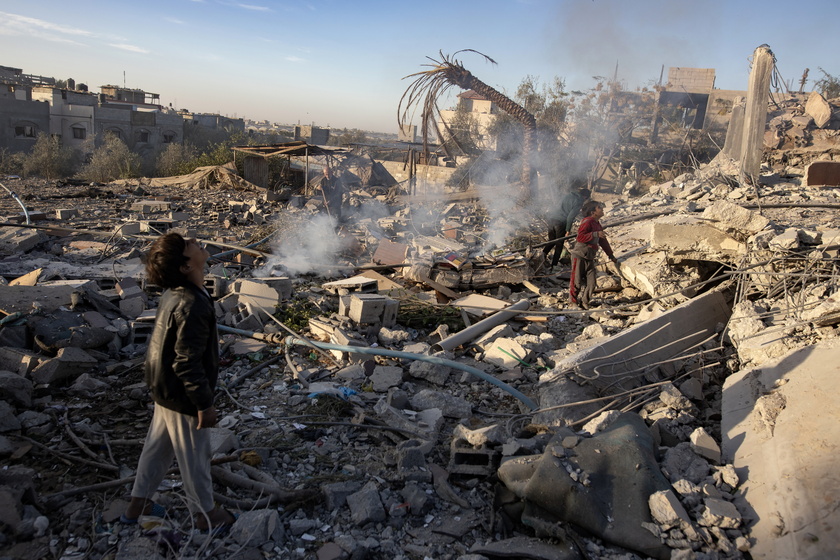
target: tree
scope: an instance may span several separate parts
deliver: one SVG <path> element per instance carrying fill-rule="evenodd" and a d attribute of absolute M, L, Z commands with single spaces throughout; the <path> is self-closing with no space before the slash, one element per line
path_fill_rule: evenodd
<path fill-rule="evenodd" d="M 440 52 L 441 61 L 429 58 L 431 69 L 412 74 L 405 78 L 415 78 L 404 93 L 398 106 L 398 124 L 411 122 L 410 113 L 415 106 L 421 106 L 421 131 L 425 145 L 428 141 L 431 126 L 435 127 L 439 116 L 438 101 L 448 89 L 454 85 L 465 90 L 472 90 L 495 103 L 502 110 L 509 114 L 523 126 L 523 139 L 521 183 L 527 187 L 531 187 L 531 151 L 534 146 L 536 123 L 534 116 L 513 100 L 480 80 L 470 73 L 454 56 L 461 52 L 475 52 L 494 64 L 494 60 L 472 49 L 467 49 L 448 56 Z"/>
<path fill-rule="evenodd" d="M 570 128 L 567 139 L 568 143 L 588 152 L 592 167 L 590 178 L 592 183 L 597 182 L 604 174 L 613 159 L 624 149 L 643 142 L 633 136 L 634 132 L 642 126 L 650 124 L 653 114 L 654 93 L 649 91 L 635 92 L 625 91 L 618 80 L 595 76 L 596 84 L 592 89 L 582 92 L 573 92 L 571 115 L 574 121 L 574 127 Z"/>
<path fill-rule="evenodd" d="M 72 149 L 62 145 L 58 137 L 43 133 L 39 133 L 30 153 L 25 156 L 23 160 L 22 171 L 25 176 L 39 176 L 51 180 L 71 175 L 75 169 L 76 156 Z"/>
<path fill-rule="evenodd" d="M 536 118 L 536 143 L 539 152 L 543 155 L 542 159 L 555 156 L 560 147 L 558 142 L 565 129 L 570 106 L 569 95 L 565 90 L 565 83 L 560 77 L 555 77 L 551 85 L 542 84 L 536 76 L 525 76 L 517 89 L 514 99 Z M 488 131 L 496 138 L 497 150 L 505 157 L 510 157 L 523 142 L 523 131 L 515 119 L 507 115 L 499 115 Z"/>
<path fill-rule="evenodd" d="M 17 175 L 23 173 L 23 165 L 25 154 L 21 153 L 14 153 L 6 148 L 0 148 L 0 175 Z"/>
<path fill-rule="evenodd" d="M 817 67 L 824 76 L 820 79 L 815 81 L 815 89 L 827 99 L 831 99 L 840 97 L 840 78 L 839 78 L 828 73 L 820 67 Z"/>
<path fill-rule="evenodd" d="M 155 172 L 157 176 L 173 176 L 191 173 L 195 168 L 192 163 L 198 155 L 197 150 L 193 145 L 188 143 L 182 144 L 173 142 L 167 145 L 165 149 L 159 153 L 156 159 Z"/>
<path fill-rule="evenodd" d="M 103 144 L 92 152 L 89 162 L 80 172 L 79 176 L 86 180 L 100 182 L 108 182 L 118 179 L 127 179 L 139 176 L 141 165 L 141 159 L 139 155 L 130 151 L 127 145 L 120 138 L 113 134 L 106 133 Z"/>

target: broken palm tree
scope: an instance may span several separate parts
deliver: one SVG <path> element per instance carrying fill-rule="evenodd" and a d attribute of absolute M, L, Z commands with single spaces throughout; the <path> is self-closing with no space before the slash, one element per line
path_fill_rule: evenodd
<path fill-rule="evenodd" d="M 494 64 L 494 59 L 472 49 L 465 49 L 448 56 L 440 52 L 440 61 L 427 57 L 432 63 L 430 69 L 411 74 L 405 78 L 416 78 L 402 96 L 398 109 L 398 120 L 406 123 L 409 112 L 413 106 L 421 105 L 421 131 L 425 147 L 428 140 L 430 123 L 435 126 L 439 115 L 438 100 L 453 84 L 465 90 L 472 90 L 495 103 L 503 110 L 524 126 L 521 182 L 526 188 L 531 189 L 531 171 L 530 152 L 535 143 L 536 119 L 531 113 L 505 95 L 478 79 L 469 71 L 454 56 L 461 52 L 475 52 Z"/>

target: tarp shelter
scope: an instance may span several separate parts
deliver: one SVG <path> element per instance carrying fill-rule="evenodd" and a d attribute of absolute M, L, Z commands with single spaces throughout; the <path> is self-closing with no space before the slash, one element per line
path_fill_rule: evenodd
<path fill-rule="evenodd" d="M 113 181 L 112 184 L 130 186 L 145 184 L 155 187 L 191 188 L 200 189 L 217 188 L 221 187 L 239 190 L 256 190 L 257 186 L 239 176 L 232 162 L 224 165 L 217 165 L 198 167 L 191 173 L 183 175 L 147 179 L 143 178 L 122 179 Z"/>
<path fill-rule="evenodd" d="M 269 188 L 269 159 L 284 156 L 289 158 L 296 157 L 305 157 L 306 171 L 305 175 L 308 181 L 309 175 L 309 156 L 326 156 L 327 160 L 331 157 L 349 154 L 350 150 L 346 148 L 311 145 L 303 141 L 295 141 L 286 143 L 255 146 L 236 146 L 232 147 L 235 162 L 238 154 L 243 156 L 244 179 L 263 188 Z"/>

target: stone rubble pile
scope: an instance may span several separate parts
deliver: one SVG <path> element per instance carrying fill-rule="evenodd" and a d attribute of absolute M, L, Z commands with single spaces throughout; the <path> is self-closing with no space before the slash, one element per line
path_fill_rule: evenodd
<path fill-rule="evenodd" d="M 804 183 L 804 168 L 767 169 L 758 187 L 739 186 L 730 163 L 717 162 L 631 197 L 610 197 L 605 222 L 621 266 L 599 270 L 599 307 L 585 312 L 568 306 L 566 275 L 534 275 L 538 252 L 484 246 L 482 236 L 492 219 L 469 202 L 455 202 L 416 213 L 386 192 L 353 190 L 350 207 L 360 211 L 337 232 L 336 259 L 295 267 L 286 242 L 284 259 L 263 256 L 275 232 L 290 235 L 321 212 L 323 201 L 297 193 L 283 200 L 233 189 L 182 191 L 148 185 L 117 186 L 123 193 L 85 186 L 86 199 L 70 202 L 74 188 L 16 183 L 41 229 L 3 227 L 0 236 L 0 458 L 0 548 L 7 557 L 163 558 L 169 556 L 343 558 L 745 558 L 757 543 L 737 499 L 744 471 L 722 452 L 723 383 L 728 375 L 837 336 L 837 187 Z M 160 291 L 143 280 L 141 235 L 172 229 L 225 245 L 257 245 L 252 252 L 220 248 L 207 280 L 220 325 L 258 336 L 222 330 L 222 383 L 218 399 L 223 418 L 213 431 L 217 501 L 242 515 L 227 535 L 214 539 L 191 528 L 176 475 L 156 498 L 168 510 L 164 520 L 145 519 L 136 527 L 118 524 L 151 412 L 141 367 Z M 636 334 L 662 318 L 705 333 L 663 359 L 641 351 L 629 364 L 628 349 L 654 340 L 660 348 L 674 342 L 662 332 Z M 729 303 L 723 320 L 714 314 L 700 330 L 698 313 L 681 311 L 696 301 Z M 631 341 L 615 352 L 607 349 L 622 336 Z M 470 327 L 475 335 L 447 344 Z M 328 345 L 316 349 L 286 337 Z M 2 201 L 2 212 L 16 213 L 11 201 Z M 768 415 L 785 407 L 765 402 Z M 113 238 L 90 235 L 93 230 L 113 232 Z"/>

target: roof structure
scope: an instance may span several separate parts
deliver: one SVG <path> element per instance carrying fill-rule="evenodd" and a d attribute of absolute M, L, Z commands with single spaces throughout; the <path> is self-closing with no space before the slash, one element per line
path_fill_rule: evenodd
<path fill-rule="evenodd" d="M 278 156 L 305 156 L 334 155 L 349 154 L 350 150 L 347 148 L 312 145 L 308 144 L 304 141 L 294 141 L 286 143 L 256 146 L 236 146 L 232 147 L 232 151 L 243 153 L 248 155 L 266 158 Z"/>

